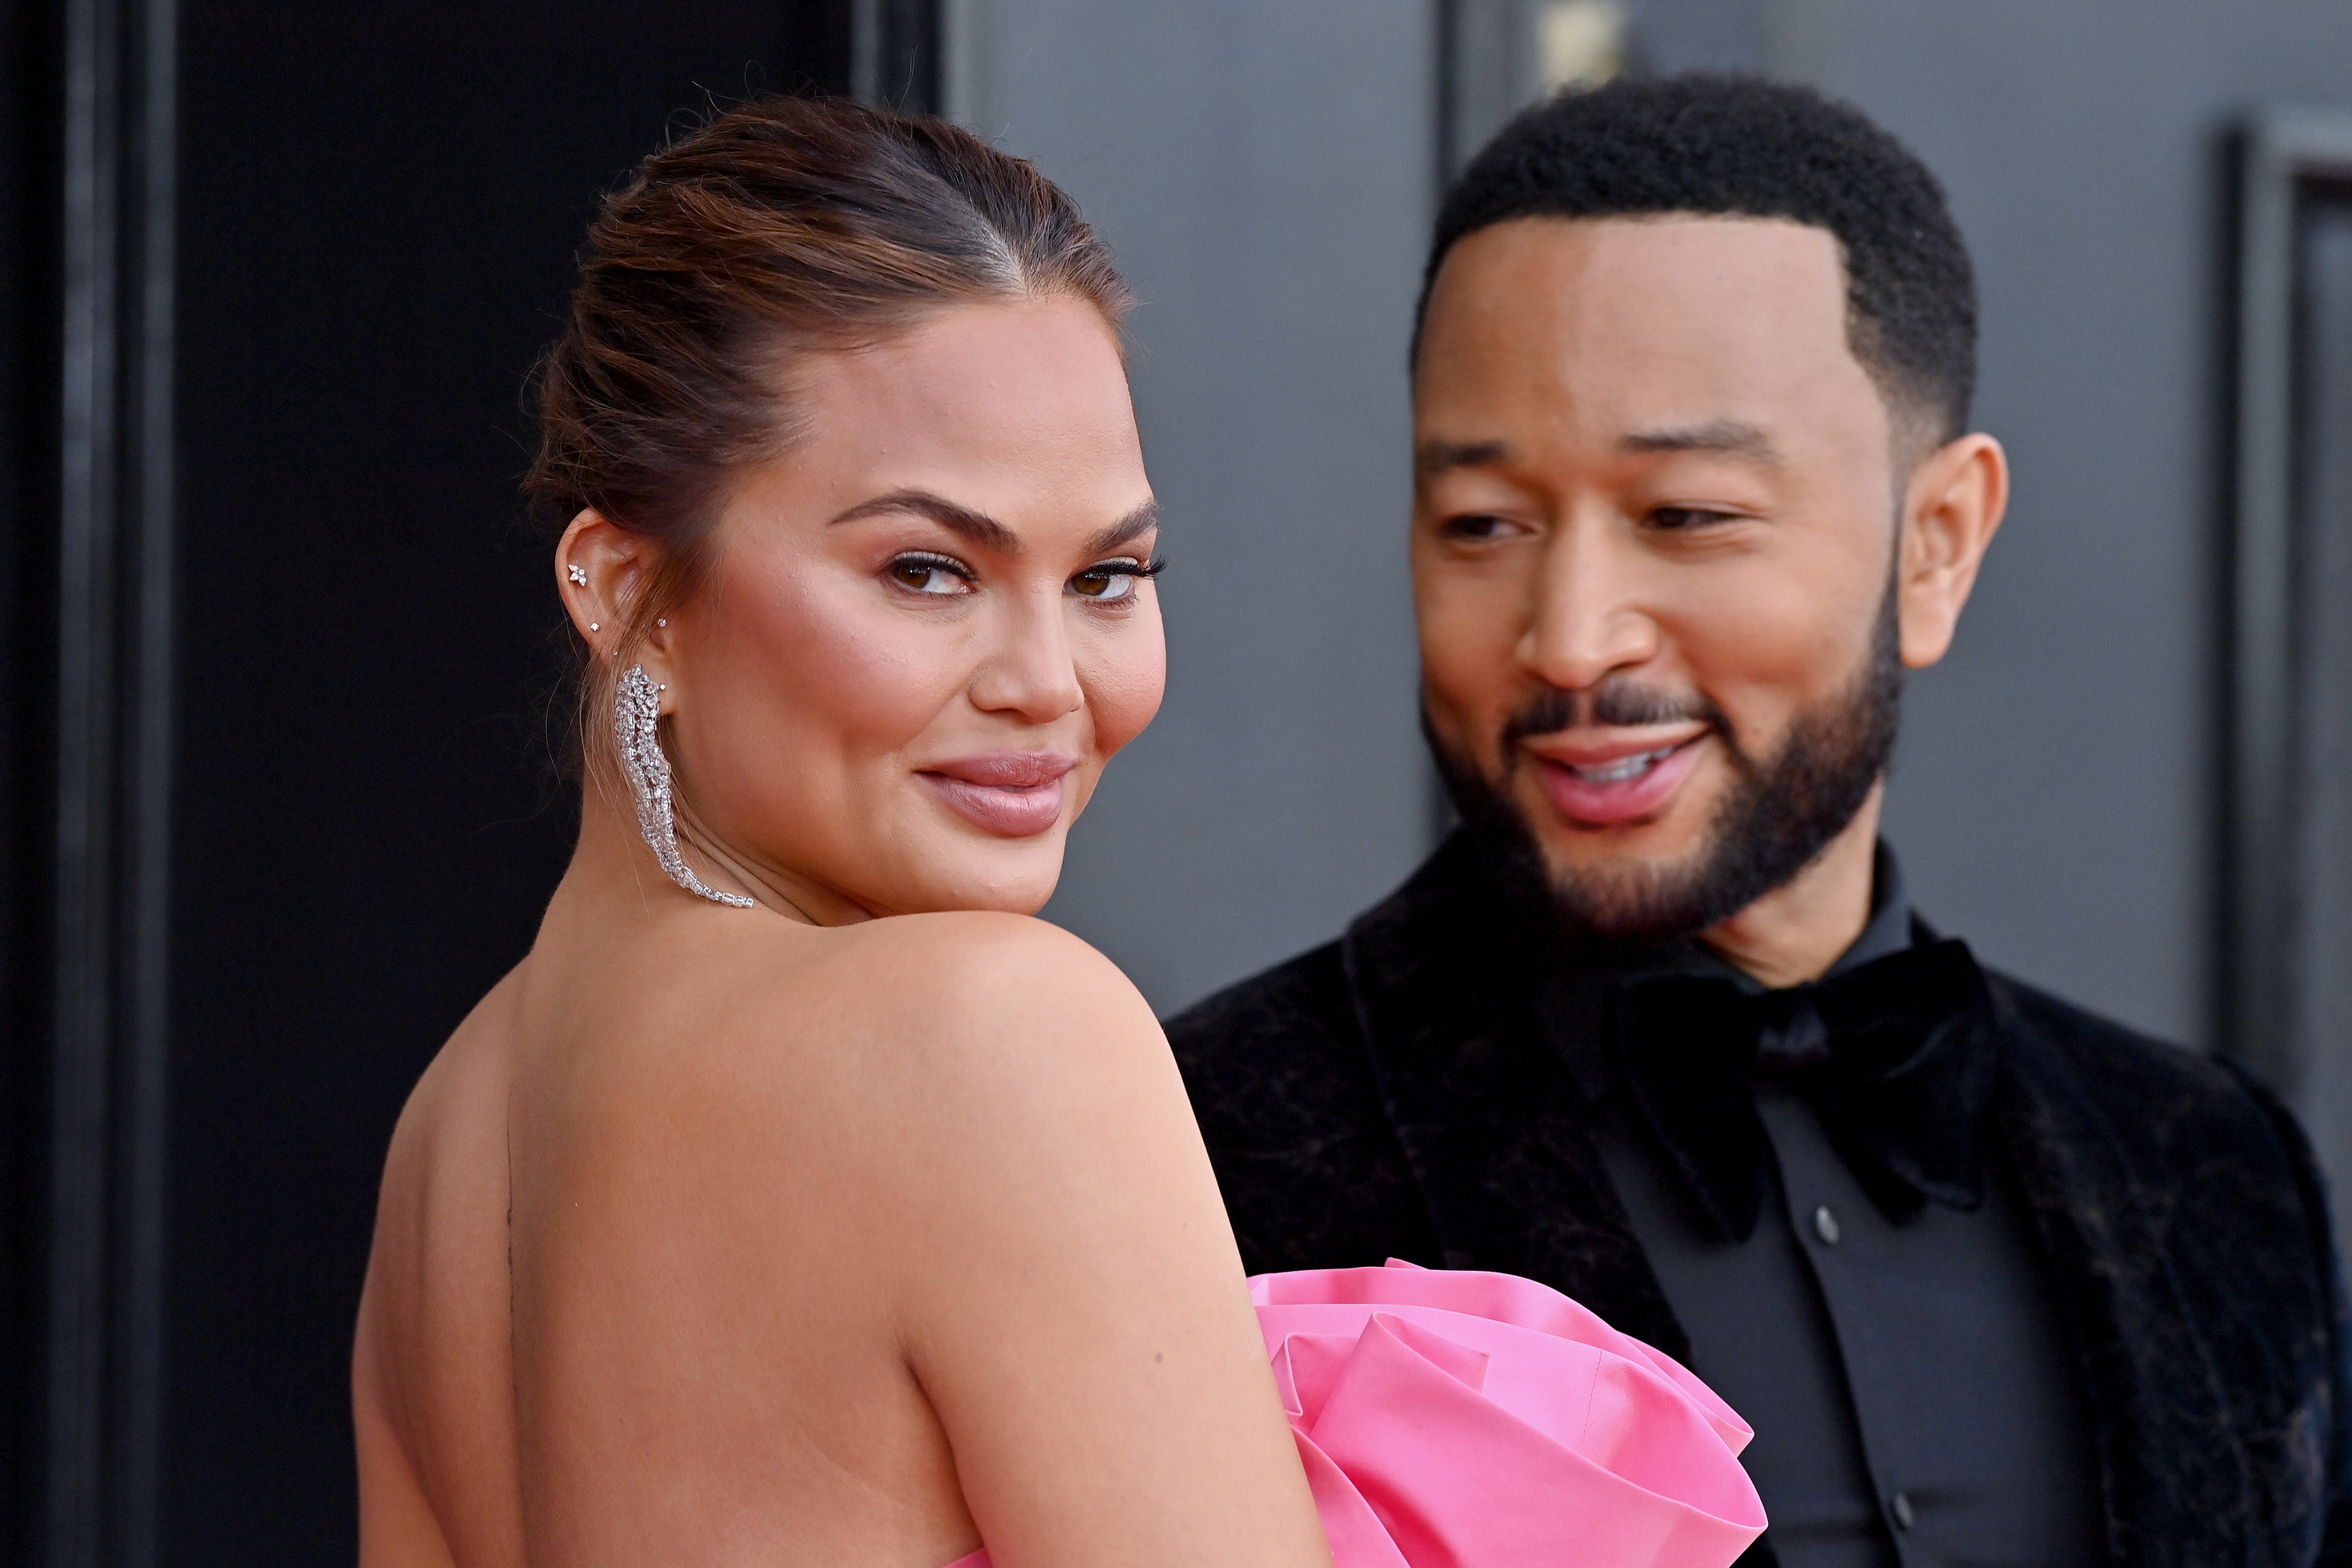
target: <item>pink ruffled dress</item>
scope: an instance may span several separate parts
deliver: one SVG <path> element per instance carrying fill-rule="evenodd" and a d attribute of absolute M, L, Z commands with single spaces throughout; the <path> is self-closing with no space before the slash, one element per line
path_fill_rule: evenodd
<path fill-rule="evenodd" d="M 1738 1457 L 1752 1431 L 1689 1371 L 1548 1287 L 1507 1274 L 1429 1270 L 1392 1261 L 1387 1268 L 1292 1272 L 1252 1279 L 1253 1298 L 1336 1568 L 1727 1568 L 1765 1527 L 1765 1513 Z M 984 1549 L 949 1568 L 988 1568 Z"/>

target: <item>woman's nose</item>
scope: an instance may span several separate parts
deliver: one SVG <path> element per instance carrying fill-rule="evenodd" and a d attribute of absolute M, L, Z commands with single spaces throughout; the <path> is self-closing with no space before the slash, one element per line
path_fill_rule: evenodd
<path fill-rule="evenodd" d="M 1055 592 L 1049 604 L 1026 596 L 1017 609 L 1003 616 L 996 633 L 996 642 L 975 673 L 970 698 L 982 711 L 1010 713 L 1029 723 L 1047 724 L 1077 710 L 1085 700 L 1064 623 L 1060 592 Z"/>

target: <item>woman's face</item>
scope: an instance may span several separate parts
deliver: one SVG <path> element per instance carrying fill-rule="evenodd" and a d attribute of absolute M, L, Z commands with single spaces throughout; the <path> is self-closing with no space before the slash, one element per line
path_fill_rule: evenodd
<path fill-rule="evenodd" d="M 708 580 L 656 630 L 645 660 L 666 693 L 679 793 L 702 836 L 781 889 L 810 885 L 874 915 L 959 909 L 1034 912 L 1055 889 L 1068 827 L 1085 807 L 1105 763 L 1152 719 L 1162 695 L 1166 655 L 1150 566 L 1157 526 L 1123 366 L 1110 329 L 1088 302 L 1057 297 L 954 306 L 876 348 L 800 360 L 791 396 L 804 423 L 788 456 L 747 472 L 718 521 Z"/>

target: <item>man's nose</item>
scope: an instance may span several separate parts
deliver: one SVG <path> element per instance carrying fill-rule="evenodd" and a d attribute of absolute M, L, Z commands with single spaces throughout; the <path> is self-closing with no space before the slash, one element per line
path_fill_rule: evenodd
<path fill-rule="evenodd" d="M 1016 603 L 1004 605 L 995 630 L 995 641 L 975 674 L 970 689 L 971 700 L 982 711 L 1009 713 L 1034 725 L 1050 723 L 1079 709 L 1084 700 L 1066 632 L 1059 592 L 1047 600 L 1045 595 L 1024 595 Z"/>
<path fill-rule="evenodd" d="M 1661 639 L 1656 621 L 1643 604 L 1643 575 L 1633 552 L 1607 522 L 1597 518 L 1573 520 L 1557 531 L 1541 558 L 1532 615 L 1517 653 L 1523 667 L 1550 685 L 1565 690 L 1588 690 L 1613 672 L 1640 666 L 1656 656 Z"/>

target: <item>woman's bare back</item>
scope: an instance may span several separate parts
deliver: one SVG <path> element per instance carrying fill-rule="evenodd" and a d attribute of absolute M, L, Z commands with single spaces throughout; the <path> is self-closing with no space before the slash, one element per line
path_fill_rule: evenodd
<path fill-rule="evenodd" d="M 1038 921 L 981 914 L 908 917 L 835 930 L 673 903 L 623 917 L 566 883 L 536 952 L 469 1016 L 418 1086 L 389 1158 L 356 1359 L 367 1567 L 654 1562 L 937 1568 L 980 1544 L 979 1510 L 1000 1550 L 1027 1536 L 1076 1563 L 1117 1540 L 1129 1561 L 1195 1561 L 1201 1548 L 1254 1535 L 1267 1562 L 1299 1560 L 1298 1481 L 1216 1195 L 1175 1071 L 1140 997 L 1090 950 Z M 1160 1478 L 1148 1499 L 1118 1479 L 1122 1455 Z M 1233 1493 L 1241 1452 L 1263 1479 Z"/>
<path fill-rule="evenodd" d="M 507 1218 L 506 1113 L 520 971 L 494 987 L 436 1058 L 404 1108 L 387 1161 L 354 1353 L 353 1389 L 362 1509 L 362 1560 L 372 1568 L 449 1563 L 502 1565 L 524 1563 L 514 1436 Z"/>
<path fill-rule="evenodd" d="M 829 1098 L 845 1086 L 794 1021 L 828 1014 L 829 960 L 760 964 L 756 1064 L 728 1060 L 746 1026 L 708 1002 L 756 943 L 721 942 L 651 967 L 580 947 L 560 932 L 500 984 L 458 1030 L 421 1082 L 396 1134 L 387 1167 L 356 1360 L 369 1563 L 522 1563 L 527 1532 L 539 1547 L 607 1511 L 613 1470 L 675 1469 L 678 1485 L 649 1488 L 625 1510 L 666 1554 L 690 1548 L 690 1561 L 937 1565 L 977 1543 L 938 1421 L 869 1309 L 873 1289 L 824 1214 L 830 1158 L 822 1127 L 856 1120 Z M 761 918 L 756 935 L 789 950 L 876 945 Z M 555 1561 L 614 1554 L 621 1542 L 598 1540 L 557 1552 Z M 688 908 L 673 923 L 692 931 L 709 913 Z M 756 1135 L 750 1146 L 724 1150 L 730 1133 Z M 781 1113 L 746 1118 L 755 1102 Z"/>

